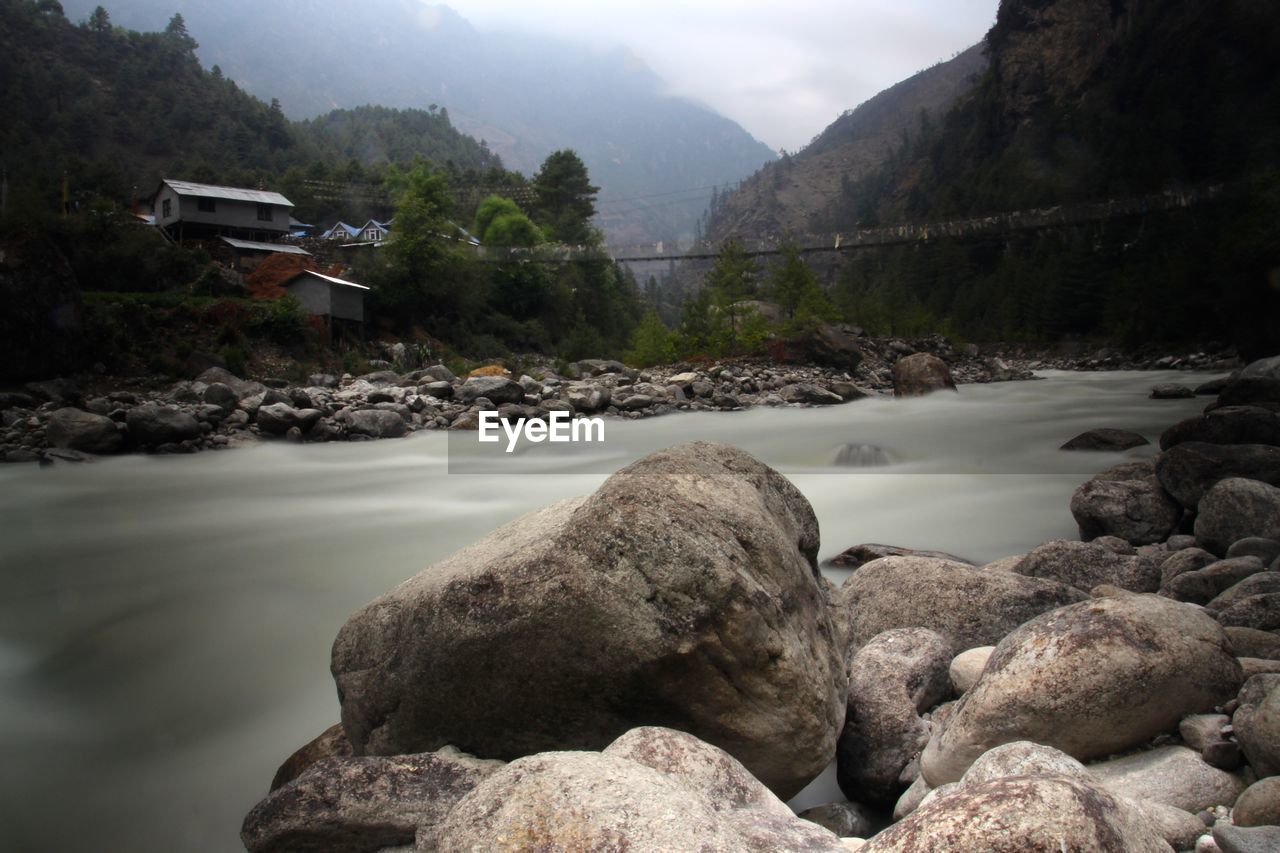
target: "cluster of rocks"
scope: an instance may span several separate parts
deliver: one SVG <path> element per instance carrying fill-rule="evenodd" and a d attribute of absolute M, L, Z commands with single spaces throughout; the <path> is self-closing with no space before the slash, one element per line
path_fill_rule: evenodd
<path fill-rule="evenodd" d="M 497 411 L 504 420 L 546 419 L 558 411 L 573 416 L 603 415 L 634 419 L 677 411 L 739 410 L 754 406 L 811 406 L 840 404 L 889 391 L 905 397 L 956 387 L 951 366 L 934 353 L 913 353 L 884 368 L 867 368 L 862 385 L 847 372 L 812 366 L 778 366 L 766 362 L 718 364 L 702 370 L 686 364 L 638 372 L 617 361 L 587 360 L 571 364 L 562 375 L 547 367 L 513 380 L 501 367 L 482 368 L 463 380 L 441 364 L 401 374 L 387 369 L 361 376 L 314 374 L 305 385 L 291 386 L 279 380 L 248 381 L 215 367 L 159 393 L 120 391 L 89 397 L 71 380 L 30 383 L 24 392 L 0 393 L 0 459 L 7 461 L 82 461 L 94 455 L 140 450 L 163 453 L 183 453 L 228 447 L 268 437 L 311 442 L 397 438 L 420 430 L 477 428 L 482 411 Z M 962 381 L 1023 378 L 1026 374 L 986 362 L 987 367 L 963 366 Z"/>
<path fill-rule="evenodd" d="M 1082 486 L 1087 541 L 1054 541 L 981 567 L 947 554 L 866 545 L 846 552 L 852 575 L 837 589 L 817 571 L 818 528 L 811 506 L 787 480 L 740 450 L 696 442 L 656 453 L 614 474 L 593 496 L 565 501 L 521 518 L 401 584 L 355 613 L 339 632 L 331 655 L 342 721 L 293 755 L 243 825 L 248 850 L 672 849 L 957 850 L 1280 850 L 1280 468 L 1280 397 L 1252 378 L 1280 367 L 1279 360 L 1242 371 L 1253 406 L 1220 405 L 1165 432 L 1160 457 L 1090 482 L 1131 484 L 1103 502 Z M 795 816 L 783 803 L 835 759 L 843 800 Z M 1148 515 L 1156 489 L 1176 512 L 1167 529 Z M 1130 507 L 1129 513 L 1092 512 L 1100 502 Z"/>

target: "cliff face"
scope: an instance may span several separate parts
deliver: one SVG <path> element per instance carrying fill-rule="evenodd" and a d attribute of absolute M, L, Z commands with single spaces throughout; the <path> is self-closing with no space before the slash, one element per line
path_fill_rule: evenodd
<path fill-rule="evenodd" d="M 922 115 L 926 124 L 936 122 L 958 97 L 970 90 L 987 64 L 980 44 L 894 86 L 841 116 L 800 152 L 764 166 L 717 206 L 706 235 L 716 241 L 732 235 L 750 238 L 825 230 L 832 205 L 838 201 L 844 188 L 883 165 L 895 149 L 900 148 L 921 133 Z"/>

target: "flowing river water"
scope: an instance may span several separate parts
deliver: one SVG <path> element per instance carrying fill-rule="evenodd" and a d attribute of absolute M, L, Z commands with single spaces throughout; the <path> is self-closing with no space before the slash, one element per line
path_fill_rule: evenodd
<path fill-rule="evenodd" d="M 350 612 L 421 568 L 531 509 L 594 489 L 607 473 L 654 449 L 695 438 L 740 445 L 788 475 L 812 502 L 821 526 L 823 560 L 860 541 L 949 551 L 979 562 L 1026 551 L 1047 539 L 1077 535 L 1067 506 L 1073 489 L 1090 474 L 1122 460 L 1155 453 L 1154 445 L 1119 454 L 1059 452 L 1057 446 L 1087 428 L 1107 426 L 1136 430 L 1155 442 L 1163 428 L 1204 408 L 1205 398 L 1155 402 L 1146 395 L 1159 382 L 1197 383 L 1207 377 L 1173 373 L 1048 373 L 1041 380 L 975 386 L 916 400 L 872 399 L 838 407 L 685 414 L 640 421 L 608 420 L 605 443 L 558 466 L 513 456 L 509 471 L 485 475 L 449 473 L 445 435 L 422 432 L 404 440 L 318 445 L 272 444 L 186 457 L 122 457 L 80 466 L 0 466 L 0 849 L 8 851 L 234 851 L 243 814 L 264 795 L 276 768 L 289 753 L 337 720 L 338 707 L 328 668 L 331 639 Z M 880 447 L 891 464 L 858 470 L 831 464 L 844 443 Z M 792 805 L 813 805 L 835 793 L 822 781 Z"/>

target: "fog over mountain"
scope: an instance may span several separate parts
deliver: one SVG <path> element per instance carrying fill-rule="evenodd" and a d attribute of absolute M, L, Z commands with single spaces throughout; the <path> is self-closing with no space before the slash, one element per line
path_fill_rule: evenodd
<path fill-rule="evenodd" d="M 732 121 L 699 104 L 665 94 L 668 86 L 638 58 L 622 48 L 598 49 L 541 36 L 481 32 L 448 7 L 425 5 L 415 0 L 370 0 L 359 5 L 326 0 L 276 0 L 268 5 L 244 0 L 119 0 L 106 6 L 114 24 L 145 30 L 162 29 L 176 11 L 200 44 L 199 58 L 263 99 L 277 98 L 289 118 L 308 118 L 336 108 L 373 103 L 395 107 L 444 107 L 457 128 L 485 141 L 510 167 L 531 173 L 552 150 L 574 148 L 601 189 L 598 221 L 613 242 L 637 242 L 689 235 L 714 187 L 739 181 L 775 155 Z M 97 3 L 72 0 L 64 4 L 69 18 L 85 18 Z"/>

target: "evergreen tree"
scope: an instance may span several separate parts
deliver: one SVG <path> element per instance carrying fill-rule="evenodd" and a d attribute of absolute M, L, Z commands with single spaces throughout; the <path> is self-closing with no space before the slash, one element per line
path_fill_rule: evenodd
<path fill-rule="evenodd" d="M 756 277 L 759 271 L 757 264 L 746 254 L 740 242 L 731 238 L 723 244 L 712 269 L 702 284 L 710 293 L 713 304 L 724 321 L 724 331 L 727 337 L 726 345 L 729 353 L 736 354 L 739 350 L 739 337 L 741 322 L 748 310 L 740 304 L 756 295 Z"/>
<path fill-rule="evenodd" d="M 788 241 L 781 249 L 780 258 L 771 266 L 767 295 L 778 304 L 793 327 L 807 326 L 819 321 L 833 319 L 835 315 L 834 307 L 818 283 L 813 271 L 804 261 L 796 244 Z"/>
<path fill-rule="evenodd" d="M 634 367 L 641 368 L 668 363 L 674 360 L 675 350 L 671 334 L 655 311 L 650 309 L 641 320 L 633 335 L 631 346 L 625 357 L 626 362 Z"/>
<path fill-rule="evenodd" d="M 199 46 L 195 39 L 188 32 L 183 16 L 179 13 L 175 13 L 170 20 L 164 31 L 165 34 L 181 46 L 186 51 L 194 52 Z"/>
<path fill-rule="evenodd" d="M 587 167 L 573 150 L 559 150 L 548 156 L 533 179 L 533 187 L 537 197 L 535 219 L 553 239 L 561 242 L 578 244 L 594 242 L 590 221 L 595 213 L 595 197 L 600 188 L 590 184 Z"/>
<path fill-rule="evenodd" d="M 91 13 L 87 21 L 87 28 L 92 31 L 102 33 L 110 32 L 112 28 L 108 12 L 104 7 L 99 5 Z"/>

